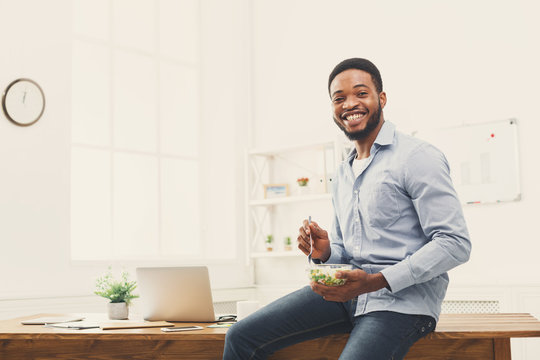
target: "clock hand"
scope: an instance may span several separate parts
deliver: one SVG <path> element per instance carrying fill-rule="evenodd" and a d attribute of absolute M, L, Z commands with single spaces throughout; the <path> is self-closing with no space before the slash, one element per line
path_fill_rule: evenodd
<path fill-rule="evenodd" d="M 25 100 L 27 92 L 28 91 L 25 91 L 23 97 L 22 101 L 23 103 L 24 104 L 25 104 Z"/>

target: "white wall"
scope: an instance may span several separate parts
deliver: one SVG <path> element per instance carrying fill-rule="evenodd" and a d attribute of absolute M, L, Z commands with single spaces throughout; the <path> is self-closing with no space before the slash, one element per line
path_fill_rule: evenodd
<path fill-rule="evenodd" d="M 35 80 L 44 88 L 47 104 L 44 116 L 34 125 L 27 128 L 17 127 L 0 115 L 0 307 L 16 299 L 90 295 L 93 290 L 95 277 L 101 274 L 109 264 L 104 262 L 71 262 L 70 257 L 70 167 L 71 34 L 72 3 L 68 0 L 0 0 L 0 39 L 2 46 L 0 61 L 0 88 L 4 89 L 11 81 L 19 77 L 29 77 Z M 244 100 L 249 97 L 250 72 L 249 39 L 249 8 L 246 0 L 233 0 L 225 2 L 214 0 L 201 0 L 202 28 L 200 34 L 202 67 L 201 76 L 202 135 L 206 144 L 201 155 L 211 166 L 204 174 L 204 201 L 208 210 L 202 235 L 216 240 L 207 250 L 213 288 L 249 286 L 251 275 L 244 263 L 243 236 L 243 153 L 247 140 L 247 119 L 251 110 Z M 136 263 L 115 263 L 115 267 L 125 266 L 132 275 Z M 218 260 L 229 257 L 233 260 Z"/>
<path fill-rule="evenodd" d="M 219 260 L 210 267 L 211 283 L 216 287 L 247 286 L 251 284 L 251 272 L 244 262 L 244 205 L 243 201 L 244 187 L 244 152 L 249 140 L 248 120 L 251 114 L 250 94 L 251 78 L 250 36 L 249 29 L 250 24 L 248 0 L 201 0 L 202 19 L 201 48 L 201 119 L 202 123 L 201 136 L 203 147 L 201 155 L 206 171 L 202 177 L 203 200 L 206 211 L 203 222 L 202 236 L 208 239 L 211 246 L 204 250 L 209 259 L 232 256 L 234 260 L 221 264 Z"/>
<path fill-rule="evenodd" d="M 26 128 L 18 127 L 7 121 L 4 115 L 0 114 L 0 162 L 1 166 L 0 195 L 0 265 L 1 283 L 0 292 L 2 296 L 19 297 L 33 293 L 48 294 L 62 294 L 66 286 L 77 288 L 79 286 L 70 275 L 73 271 L 80 274 L 79 269 L 71 268 L 69 257 L 69 190 L 70 78 L 71 65 L 70 32 L 70 9 L 68 0 L 43 1 L 35 0 L 12 1 L 2 0 L 0 4 L 0 42 L 2 46 L 0 61 L 0 88 L 4 89 L 10 82 L 19 77 L 30 77 L 42 86 L 46 99 L 46 107 L 43 117 L 33 126 Z"/>
<path fill-rule="evenodd" d="M 540 314 L 540 305 L 520 300 L 524 295 L 540 300 L 540 281 L 536 264 L 540 247 L 539 235 L 536 229 L 540 191 L 537 184 L 540 173 L 537 156 L 540 152 L 540 142 L 535 138 L 540 131 L 540 112 L 538 108 L 540 71 L 539 23 L 540 3 L 533 1 L 465 1 L 372 1 L 256 0 L 254 4 L 253 22 L 254 26 L 254 99 L 253 138 L 255 147 L 279 146 L 330 138 L 339 132 L 332 121 L 327 86 L 328 74 L 337 63 L 348 57 L 364 57 L 373 61 L 380 69 L 388 99 L 384 117 L 395 123 L 399 130 L 409 133 L 415 130 L 498 120 L 513 117 L 518 118 L 521 156 L 522 201 L 517 202 L 464 208 L 474 248 L 470 262 L 450 272 L 451 286 L 449 293 L 467 294 L 468 298 L 496 289 L 506 311 L 526 311 Z M 257 272 L 266 284 L 273 284 L 264 275 L 270 268 L 264 261 L 259 261 L 260 267 Z M 300 260 L 286 259 L 298 266 Z"/>

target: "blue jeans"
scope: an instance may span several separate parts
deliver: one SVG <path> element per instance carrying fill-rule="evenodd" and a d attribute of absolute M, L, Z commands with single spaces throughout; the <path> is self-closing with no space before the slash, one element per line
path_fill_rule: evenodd
<path fill-rule="evenodd" d="M 300 342 L 336 333 L 350 333 L 349 339 L 339 359 L 344 360 L 354 359 L 359 360 L 393 360 L 402 359 L 413 344 L 435 328 L 435 321 L 432 317 L 423 315 L 411 315 L 385 311 L 374 312 L 355 317 L 356 299 L 344 303 L 325 301 L 308 286 L 274 301 L 232 326 L 227 332 L 223 360 L 265 359 L 275 351 Z"/>

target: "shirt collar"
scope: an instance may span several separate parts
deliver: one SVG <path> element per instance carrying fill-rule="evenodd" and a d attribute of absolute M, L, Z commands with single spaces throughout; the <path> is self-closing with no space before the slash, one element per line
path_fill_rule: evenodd
<path fill-rule="evenodd" d="M 388 121 L 384 121 L 384 122 L 374 142 L 376 144 L 383 146 L 392 144 L 393 142 L 395 131 L 395 125 L 392 123 Z"/>
<path fill-rule="evenodd" d="M 393 143 L 395 132 L 395 125 L 388 121 L 384 121 L 384 122 L 374 142 L 374 144 L 381 146 L 390 145 Z M 352 164 L 353 159 L 357 156 L 356 148 L 353 146 L 348 158 L 349 163 Z"/>

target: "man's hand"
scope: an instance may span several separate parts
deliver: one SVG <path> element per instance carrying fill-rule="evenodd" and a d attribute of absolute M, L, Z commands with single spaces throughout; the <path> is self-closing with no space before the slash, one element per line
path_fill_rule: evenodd
<path fill-rule="evenodd" d="M 299 228 L 299 234 L 297 239 L 298 247 L 304 254 L 309 255 L 310 251 L 310 232 L 313 243 L 313 248 L 312 259 L 318 259 L 324 262 L 330 257 L 331 250 L 330 247 L 330 242 L 327 231 L 319 227 L 317 223 L 313 221 L 309 225 L 308 220 L 303 220 L 303 226 Z"/>
<path fill-rule="evenodd" d="M 327 301 L 345 302 L 354 298 L 361 294 L 376 291 L 389 285 L 382 274 L 383 273 L 369 274 L 359 268 L 354 270 L 346 271 L 340 271 L 336 272 L 336 278 L 347 279 L 346 284 L 339 286 L 328 286 L 315 282 L 311 282 L 311 286 L 312 290 L 320 295 Z"/>

